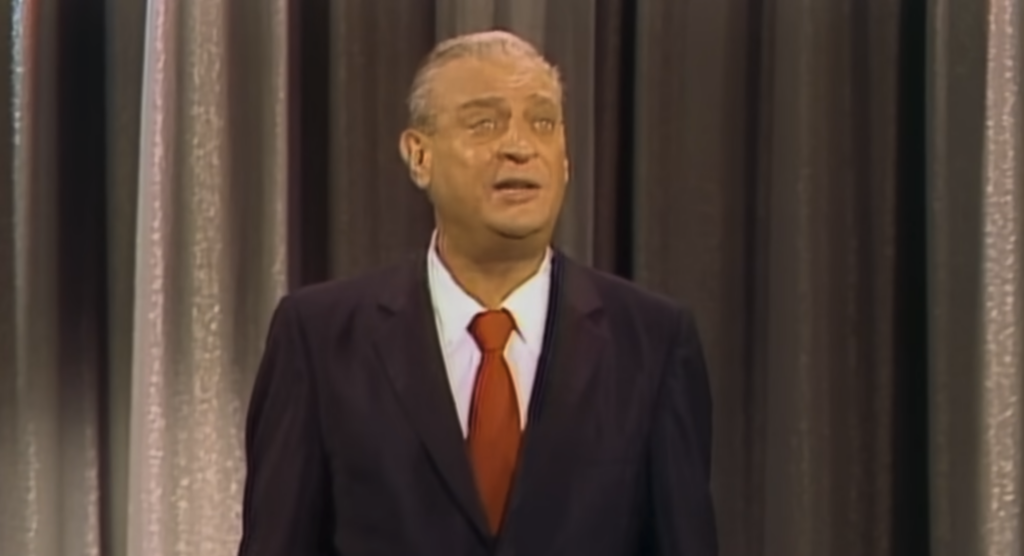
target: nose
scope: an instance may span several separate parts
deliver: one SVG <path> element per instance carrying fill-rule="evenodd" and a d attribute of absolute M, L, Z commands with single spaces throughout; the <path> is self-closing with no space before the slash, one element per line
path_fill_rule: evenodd
<path fill-rule="evenodd" d="M 519 125 L 512 125 L 500 145 L 499 153 L 502 157 L 519 164 L 525 163 L 537 156 L 537 151 L 535 146 L 527 134 L 522 131 Z"/>

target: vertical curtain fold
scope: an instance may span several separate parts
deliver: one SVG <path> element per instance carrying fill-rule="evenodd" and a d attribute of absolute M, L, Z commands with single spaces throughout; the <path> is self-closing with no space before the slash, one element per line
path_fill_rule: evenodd
<path fill-rule="evenodd" d="M 564 116 L 566 120 L 570 178 L 555 240 L 566 254 L 585 264 L 592 264 L 595 260 L 595 167 L 597 163 L 595 148 L 596 93 L 595 84 L 598 61 L 595 55 L 597 8 L 596 4 L 588 2 L 577 4 L 558 2 L 505 0 L 508 28 L 529 38 L 538 37 L 537 45 L 559 69 L 565 88 Z"/>
<path fill-rule="evenodd" d="M 12 415 L 14 434 L 8 449 L 15 453 L 13 474 L 4 476 L 6 497 L 14 535 L 3 541 L 12 552 L 51 554 L 60 549 L 60 504 L 57 482 L 60 473 L 58 375 L 56 352 L 57 338 L 56 230 L 53 225 L 56 215 L 56 146 L 55 129 L 56 94 L 54 89 L 56 42 L 56 16 L 54 3 L 40 0 L 26 0 L 11 4 L 11 107 L 15 107 L 12 116 L 12 199 L 11 211 L 13 287 L 3 294 L 11 296 L 13 352 L 7 360 L 11 379 L 7 385 L 15 391 Z"/>
<path fill-rule="evenodd" d="M 191 3 L 149 2 L 144 77 L 135 287 L 128 535 L 128 554 L 229 554 L 237 545 L 244 466 L 243 439 L 245 408 L 268 319 L 285 286 L 285 216 L 288 172 L 287 5 L 282 1 L 240 5 L 223 0 Z"/>
<path fill-rule="evenodd" d="M 766 501 L 764 525 L 766 553 L 817 554 L 887 553 L 893 550 L 891 528 L 893 494 L 893 432 L 904 415 L 894 411 L 893 379 L 906 370 L 896 366 L 900 347 L 893 345 L 895 264 L 902 248 L 896 243 L 895 193 L 898 167 L 893 153 L 900 122 L 896 111 L 897 95 L 899 11 L 885 1 L 806 4 L 801 11 L 780 5 L 765 12 L 771 46 L 770 75 L 764 85 L 768 93 L 762 121 L 766 133 L 761 162 L 762 211 L 754 223 L 764 264 L 759 268 L 763 315 L 755 315 L 755 339 L 764 351 L 753 369 L 764 377 L 765 443 Z"/>
<path fill-rule="evenodd" d="M 987 22 L 985 99 L 986 119 L 982 176 L 984 191 L 982 206 L 983 220 L 982 270 L 986 286 L 982 295 L 983 326 L 982 335 L 982 418 L 984 425 L 981 453 L 981 506 L 986 510 L 979 516 L 985 524 L 981 549 L 989 554 L 1018 553 L 1024 548 L 1022 499 L 1024 483 L 1022 448 L 1024 441 L 1024 406 L 1024 329 L 1019 325 L 1024 309 L 1024 274 L 1021 238 L 1024 227 L 1024 94 L 1022 78 L 1024 74 L 1024 9 L 1018 0 L 990 0 Z"/>
<path fill-rule="evenodd" d="M 1020 325 L 1022 288 L 1020 235 L 1024 204 L 1024 161 L 1022 95 L 1022 9 L 1019 2 L 1008 0 L 968 3 L 934 1 L 929 20 L 929 123 L 928 166 L 931 189 L 929 212 L 930 258 L 930 401 L 932 544 L 934 555 L 1019 553 L 1021 549 L 1022 423 L 1022 334 Z"/>
<path fill-rule="evenodd" d="M 424 194 L 412 184 L 399 154 L 398 137 L 407 122 L 405 103 L 413 72 L 434 43 L 434 5 L 418 0 L 400 0 L 393 2 L 337 2 L 330 4 L 329 108 L 329 185 L 328 191 L 331 276 L 341 278 L 395 260 L 416 247 L 425 247 L 432 225 L 432 213 Z M 457 3 L 455 17 L 460 17 L 462 5 Z"/>
<path fill-rule="evenodd" d="M 754 359 L 750 353 L 751 280 L 760 278 L 751 263 L 750 207 L 761 206 L 749 197 L 757 192 L 748 172 L 758 150 L 747 136 L 757 133 L 758 107 L 749 101 L 770 93 L 759 88 L 756 72 L 762 44 L 747 45 L 758 26 L 753 8 L 740 3 L 666 2 L 639 4 L 635 25 L 635 75 L 631 101 L 632 125 L 630 145 L 609 145 L 597 156 L 602 159 L 621 147 L 630 149 L 626 163 L 632 173 L 621 177 L 630 183 L 629 268 L 637 281 L 688 304 L 697 316 L 710 368 L 715 402 L 714 488 L 723 554 L 755 553 L 761 545 L 761 481 L 759 472 L 762 413 L 753 395 L 761 390 L 750 382 L 758 377 L 747 367 Z"/>
<path fill-rule="evenodd" d="M 975 372 L 979 356 L 978 346 L 982 312 L 978 310 L 983 281 L 977 256 L 982 222 L 980 181 L 983 147 L 984 114 L 985 7 L 983 2 L 965 3 L 936 0 L 929 18 L 929 51 L 928 180 L 930 184 L 929 237 L 929 411 L 932 542 L 936 556 L 951 556 L 978 552 L 980 531 L 979 502 L 974 496 L 978 466 L 973 454 L 982 429 L 979 417 L 979 386 Z M 955 455 L 962 450 L 968 451 L 962 457 Z"/>
<path fill-rule="evenodd" d="M 91 33 L 102 33 L 102 21 L 79 7 L 50 0 L 27 0 L 10 3 L 6 11 L 9 46 L 10 165 L 7 169 L 10 195 L 2 217 L 11 239 L 3 265 L 11 281 L 3 291 L 9 335 L 3 355 L 2 386 L 14 395 L 3 414 L 5 471 L 0 479 L 4 522 L 0 550 L 18 555 L 99 554 L 101 547 L 101 460 L 100 379 L 103 353 L 96 336 L 102 325 L 103 273 L 99 255 L 102 251 L 102 143 L 81 144 L 91 129 L 102 134 L 102 110 L 83 113 L 82 108 L 102 96 L 102 84 L 82 83 L 73 93 L 70 87 L 102 57 Z M 70 27 L 67 21 L 83 17 L 95 29 Z"/>
<path fill-rule="evenodd" d="M 106 28 L 108 32 L 106 85 L 108 94 L 105 105 L 107 119 L 106 270 L 107 325 L 104 412 L 106 435 L 103 475 L 105 487 L 104 522 L 105 555 L 125 556 L 127 539 L 130 412 L 131 408 L 135 257 L 140 158 L 140 123 L 143 81 L 143 60 L 146 42 L 146 3 L 135 0 L 105 0 Z"/>
<path fill-rule="evenodd" d="M 169 263 L 165 260 L 173 240 L 165 229 L 174 221 L 171 180 L 176 139 L 174 126 L 177 54 L 175 33 L 180 15 L 175 2 L 149 2 L 147 6 L 146 33 L 140 127 L 139 185 L 136 240 L 132 358 L 132 391 L 130 413 L 127 554 L 160 553 L 173 541 L 166 530 L 172 521 L 159 494 L 164 488 L 166 473 L 161 455 L 167 424 L 164 377 L 167 371 L 164 362 L 168 356 L 165 307 L 169 305 L 172 311 L 180 301 L 167 299 L 169 293 L 163 287 Z"/>
<path fill-rule="evenodd" d="M 12 79 L 14 72 L 10 70 L 4 79 L 0 79 L 0 104 L 13 108 L 0 111 L 0 128 L 5 131 L 0 137 L 0 174 L 12 182 L 10 187 L 0 187 L 0 293 L 0 306 L 0 492 L 11 493 L 20 491 L 14 480 L 17 475 L 18 455 L 14 447 L 17 441 L 17 411 L 18 399 L 15 343 L 14 252 L 14 197 L 13 174 L 15 141 L 12 123 L 14 111 L 13 96 L 16 85 Z M 22 529 L 21 501 L 14 494 L 0 495 L 0 553 L 15 550 L 15 542 Z M 4 67 L 13 69 L 15 60 L 12 3 L 0 3 L 0 34 L 3 38 L 0 62 Z"/>

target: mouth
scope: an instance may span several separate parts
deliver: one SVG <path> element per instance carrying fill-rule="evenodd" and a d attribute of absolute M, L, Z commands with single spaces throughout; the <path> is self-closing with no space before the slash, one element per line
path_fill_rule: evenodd
<path fill-rule="evenodd" d="M 509 178 L 496 182 L 493 187 L 497 192 L 522 192 L 535 191 L 541 188 L 540 184 L 528 178 Z"/>

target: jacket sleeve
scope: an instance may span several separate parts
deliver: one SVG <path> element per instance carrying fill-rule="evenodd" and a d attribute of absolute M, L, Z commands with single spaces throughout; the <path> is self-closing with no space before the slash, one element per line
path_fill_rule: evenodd
<path fill-rule="evenodd" d="M 693 318 L 687 311 L 680 309 L 656 397 L 648 464 L 650 516 L 648 545 L 657 556 L 713 556 L 718 553 L 716 523 L 710 487 L 711 440 L 712 434 L 712 404 L 709 380 L 700 339 Z"/>
<path fill-rule="evenodd" d="M 247 474 L 245 483 L 242 518 L 242 535 L 238 556 L 312 556 L 330 553 L 330 491 L 325 454 L 317 413 L 316 391 L 300 320 L 290 298 L 286 297 L 279 304 L 274 313 L 249 404 L 245 436 Z"/>

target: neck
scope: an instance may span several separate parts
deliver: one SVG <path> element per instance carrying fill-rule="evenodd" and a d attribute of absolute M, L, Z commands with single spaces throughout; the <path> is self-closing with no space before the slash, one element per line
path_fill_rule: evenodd
<path fill-rule="evenodd" d="M 537 272 L 547 253 L 547 243 L 537 241 L 502 239 L 487 247 L 466 245 L 439 232 L 437 244 L 438 255 L 454 278 L 465 291 L 488 309 L 499 309 L 505 298 Z"/>

